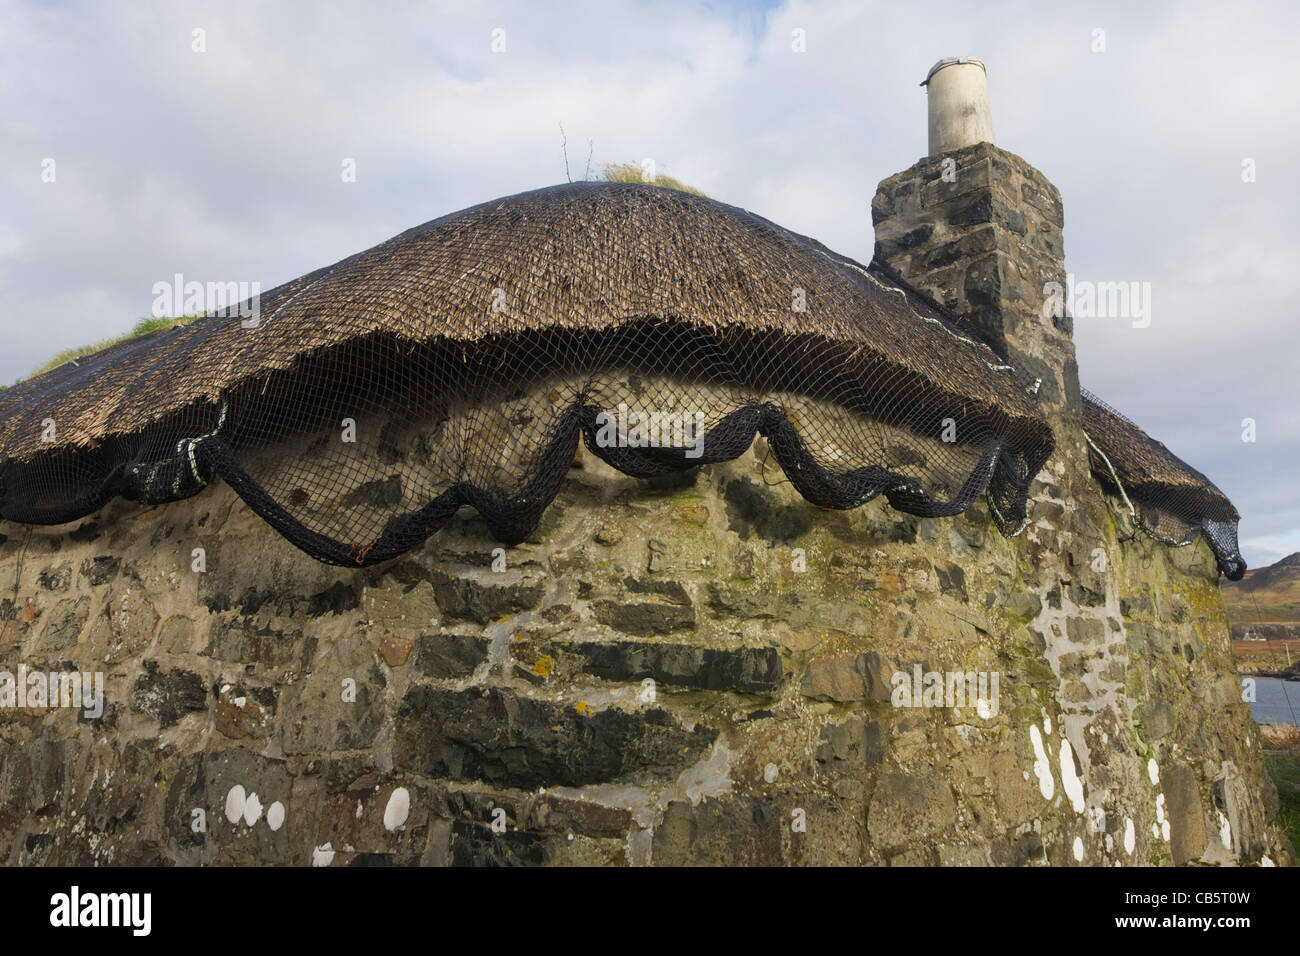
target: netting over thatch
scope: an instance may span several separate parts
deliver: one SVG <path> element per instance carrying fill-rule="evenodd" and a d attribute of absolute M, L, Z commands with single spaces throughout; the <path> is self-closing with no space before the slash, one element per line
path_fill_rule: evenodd
<path fill-rule="evenodd" d="M 1237 542 L 1238 513 L 1230 501 L 1210 480 L 1172 454 L 1164 445 L 1148 436 L 1141 428 L 1087 391 L 1083 393 L 1084 422 L 1092 471 L 1107 490 L 1121 499 L 1140 529 L 1172 547 L 1189 544 L 1203 533 L 1215 555 L 1220 571 L 1231 580 L 1239 580 L 1247 569 Z"/>
<path fill-rule="evenodd" d="M 154 504 L 188 497 L 219 475 L 277 530 L 319 560 L 370 565 L 418 545 L 466 503 L 477 509 L 500 540 L 516 543 L 528 534 L 563 482 L 579 442 L 628 475 L 651 477 L 737 457 L 761 434 L 792 483 L 809 500 L 830 508 L 851 508 L 882 494 L 901 511 L 934 516 L 960 514 L 983 492 L 1007 534 L 1022 526 L 1028 483 L 1049 455 L 1053 438 L 1023 378 L 882 265 L 863 266 L 746 211 L 683 193 L 643 185 L 576 183 L 501 199 L 438 219 L 261 296 L 258 318 L 212 314 L 186 326 L 123 344 L 0 393 L 0 517 L 28 523 L 62 523 L 90 513 L 114 495 Z"/>

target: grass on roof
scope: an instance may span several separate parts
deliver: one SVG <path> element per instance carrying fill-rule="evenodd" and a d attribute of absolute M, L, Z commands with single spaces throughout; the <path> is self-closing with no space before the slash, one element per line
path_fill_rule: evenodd
<path fill-rule="evenodd" d="M 200 315 L 194 314 L 173 318 L 166 317 L 162 318 L 149 317 L 139 320 L 129 332 L 92 344 L 66 349 L 53 356 L 45 363 L 31 373 L 30 377 L 38 375 L 125 341 L 159 331 L 163 331 L 190 323 Z M 15 385 L 24 380 L 20 379 Z M 1 390 L 7 386 L 0 386 Z"/>
<path fill-rule="evenodd" d="M 611 182 L 644 183 L 672 189 L 707 198 L 705 193 L 670 176 L 658 174 L 652 179 L 646 178 L 640 165 L 631 163 L 606 163 L 597 177 L 598 181 Z"/>

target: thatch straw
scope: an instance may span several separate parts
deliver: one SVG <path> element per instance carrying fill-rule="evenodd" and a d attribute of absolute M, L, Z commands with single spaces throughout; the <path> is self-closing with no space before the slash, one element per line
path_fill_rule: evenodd
<path fill-rule="evenodd" d="M 1120 487 L 1111 489 L 1117 493 L 1121 490 L 1135 501 L 1153 503 L 1193 525 L 1199 525 L 1204 517 L 1217 522 L 1237 522 L 1239 514 L 1228 498 L 1207 477 L 1178 458 L 1162 443 L 1152 438 L 1136 425 L 1091 395 L 1084 394 L 1084 430 L 1096 448 L 1108 460 L 1093 462 L 1094 472 L 1110 487 L 1118 477 Z"/>
<path fill-rule="evenodd" d="M 937 403 L 972 407 L 1001 416 L 1021 439 L 1050 443 L 1050 434 L 1016 377 L 987 346 L 962 336 L 919 296 L 898 292 L 896 278 L 875 266 L 867 268 L 734 206 L 654 186 L 614 183 L 572 183 L 496 200 L 423 224 L 373 248 L 263 294 L 258 328 L 242 329 L 239 317 L 209 315 L 184 327 L 124 343 L 6 390 L 0 398 L 0 458 L 16 462 L 59 448 L 92 447 L 113 436 L 132 435 L 184 407 L 213 401 L 236 386 L 288 367 L 310 353 L 381 332 L 399 341 L 464 343 L 546 329 L 605 330 L 651 317 L 718 331 L 741 330 L 817 338 L 856 349 L 867 365 L 887 364 L 928 385 Z M 40 423 L 50 417 L 58 423 L 57 442 L 42 443 Z M 797 288 L 803 290 L 807 311 L 791 309 Z"/>

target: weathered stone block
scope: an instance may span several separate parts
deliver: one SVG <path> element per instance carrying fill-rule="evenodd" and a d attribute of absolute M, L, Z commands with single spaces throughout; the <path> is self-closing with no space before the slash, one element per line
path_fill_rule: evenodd
<path fill-rule="evenodd" d="M 622 601 L 602 599 L 593 602 L 592 606 L 595 617 L 602 624 L 624 633 L 647 637 L 693 628 L 695 624 L 694 610 L 690 607 L 671 603 L 644 601 Z"/>
<path fill-rule="evenodd" d="M 207 710 L 207 695 L 205 681 L 199 674 L 182 669 L 160 670 L 156 661 L 146 660 L 142 663 L 145 671 L 136 680 L 131 690 L 132 709 L 146 714 L 159 722 L 160 727 L 164 728 L 174 725 L 187 713 Z"/>
<path fill-rule="evenodd" d="M 1167 700 L 1156 699 L 1147 702 L 1139 709 L 1139 719 L 1147 739 L 1153 741 L 1161 739 L 1173 731 L 1175 720 L 1175 713 L 1173 707 Z"/>
<path fill-rule="evenodd" d="M 880 656 L 875 651 L 859 654 L 842 654 L 813 660 L 805 670 L 801 684 L 801 692 L 808 697 L 841 701 L 872 700 L 885 701 L 890 699 L 890 687 L 883 674 Z"/>
<path fill-rule="evenodd" d="M 354 637 L 344 640 L 336 640 L 313 662 L 313 669 L 299 684 L 296 694 L 282 702 L 285 754 L 319 753 L 368 747 L 373 743 L 384 720 L 384 691 L 387 681 L 375 658 L 373 650 L 364 638 Z"/>
<path fill-rule="evenodd" d="M 1103 621 L 1095 618 L 1070 617 L 1067 622 L 1067 632 L 1069 641 L 1089 645 L 1104 645 L 1106 641 L 1106 626 Z"/>
<path fill-rule="evenodd" d="M 703 648 L 691 645 L 619 641 L 615 642 L 592 642 L 574 645 L 569 651 L 585 658 L 587 672 L 604 679 L 616 681 L 637 681 L 648 677 L 665 684 L 703 689 L 757 693 L 770 692 L 778 688 L 784 675 L 779 651 L 774 647 L 735 649 Z"/>
<path fill-rule="evenodd" d="M 883 758 L 886 746 L 886 738 L 883 728 L 875 721 L 866 722 L 862 717 L 854 717 L 841 723 L 824 725 L 819 734 L 820 742 L 816 752 L 816 759 L 826 770 L 835 771 L 843 769 L 852 770 L 879 765 Z"/>
<path fill-rule="evenodd" d="M 546 864 L 552 854 L 546 839 L 540 835 L 519 830 L 496 833 L 486 826 L 456 820 L 452 825 L 450 848 L 452 866 L 461 867 L 495 867 L 538 866 Z"/>
<path fill-rule="evenodd" d="M 241 682 L 232 685 L 225 685 L 219 689 L 214 708 L 214 721 L 216 729 L 225 736 L 234 739 L 266 736 L 271 730 L 278 705 L 278 693 L 275 687 L 248 687 Z"/>
<path fill-rule="evenodd" d="M 435 598 L 439 607 L 447 617 L 472 620 L 482 625 L 536 607 L 543 597 L 545 587 L 541 582 L 522 577 L 511 582 L 508 577 L 513 572 L 503 572 L 501 583 L 480 581 L 475 577 L 454 576 L 441 571 L 435 571 L 432 576 Z M 485 572 L 474 572 L 481 576 Z"/>
<path fill-rule="evenodd" d="M 1175 865 L 1182 865 L 1199 859 L 1206 849 L 1207 837 L 1197 775 L 1191 768 L 1179 763 L 1162 774 L 1162 784 L 1166 799 L 1166 809 L 1170 823 L 1170 846 Z"/>
<path fill-rule="evenodd" d="M 664 812 L 662 821 L 655 829 L 652 841 L 652 863 L 657 866 L 713 865 L 724 864 L 770 866 L 783 864 L 782 831 L 788 821 L 778 807 L 766 800 L 725 797 L 704 799 L 697 805 L 682 801 L 671 801 Z M 738 834 L 744 834 L 743 840 L 737 841 Z"/>
<path fill-rule="evenodd" d="M 441 678 L 461 678 L 470 676 L 479 666 L 487 661 L 489 641 L 485 638 L 468 635 L 442 633 L 438 634 L 422 635 L 417 639 L 413 666 L 416 671 L 430 677 Z"/>
<path fill-rule="evenodd" d="M 106 584 L 117 578 L 121 565 L 121 558 L 109 555 L 102 555 L 84 560 L 81 567 L 81 572 L 91 586 L 98 586 Z"/>
<path fill-rule="evenodd" d="M 716 731 L 700 726 L 688 730 L 662 709 L 633 712 L 609 709 L 590 714 L 549 701 L 523 697 L 502 689 L 453 691 L 419 684 L 408 691 L 395 718 L 394 766 L 431 776 L 483 780 L 496 785 L 527 789 L 545 786 L 573 786 L 615 780 L 631 772 L 674 773 L 700 757 L 716 737 Z"/>
<path fill-rule="evenodd" d="M 868 817 L 868 831 L 873 844 L 888 849 L 930 839 L 945 831 L 956 822 L 956 807 L 949 784 L 945 780 L 889 772 L 879 777 L 872 795 Z"/>

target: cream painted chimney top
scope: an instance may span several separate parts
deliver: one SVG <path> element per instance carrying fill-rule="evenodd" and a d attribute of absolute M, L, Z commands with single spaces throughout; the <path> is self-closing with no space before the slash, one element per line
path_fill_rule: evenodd
<path fill-rule="evenodd" d="M 981 60 L 964 57 L 953 57 L 940 60 L 930 70 L 922 86 L 926 87 L 928 96 L 929 155 L 934 156 L 980 142 L 995 143 L 988 97 L 986 68 Z"/>

